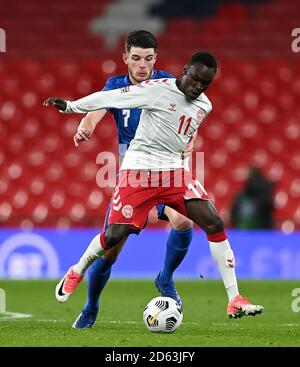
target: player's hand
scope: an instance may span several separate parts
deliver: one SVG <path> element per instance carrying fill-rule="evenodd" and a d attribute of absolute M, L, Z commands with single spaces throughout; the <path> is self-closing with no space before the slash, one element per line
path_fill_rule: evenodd
<path fill-rule="evenodd" d="M 89 140 L 91 138 L 92 134 L 91 130 L 83 128 L 80 128 L 74 136 L 73 139 L 75 146 L 78 147 L 81 142 Z"/>
<path fill-rule="evenodd" d="M 187 157 L 193 152 L 193 148 L 194 146 L 193 141 L 190 141 L 187 145 L 185 149 L 182 153 L 181 158 L 183 159 Z"/>
<path fill-rule="evenodd" d="M 53 105 L 53 106 L 59 110 L 64 111 L 66 110 L 67 106 L 67 102 L 63 98 L 57 97 L 50 97 L 44 101 L 43 106 Z"/>

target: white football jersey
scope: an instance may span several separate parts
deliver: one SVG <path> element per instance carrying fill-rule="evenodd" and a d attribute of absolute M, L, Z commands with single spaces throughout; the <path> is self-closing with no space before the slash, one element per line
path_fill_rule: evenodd
<path fill-rule="evenodd" d="M 176 85 L 176 79 L 172 78 L 164 79 L 148 80 L 139 84 L 109 91 L 105 91 L 97 92 L 81 99 L 72 102 L 68 101 L 67 106 L 66 113 L 83 113 L 104 108 L 117 108 L 122 109 L 139 108 L 143 109 L 138 127 L 134 138 L 131 142 L 122 163 L 121 170 L 130 169 L 143 169 L 156 171 L 160 170 L 165 171 L 185 167 L 185 163 L 182 158 L 182 153 L 194 133 L 211 110 L 212 106 L 207 96 L 203 93 L 196 100 L 187 100 L 186 96 L 180 91 Z"/>

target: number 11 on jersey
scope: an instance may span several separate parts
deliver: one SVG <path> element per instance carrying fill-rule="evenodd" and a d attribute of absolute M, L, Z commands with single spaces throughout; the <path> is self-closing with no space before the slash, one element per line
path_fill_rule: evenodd
<path fill-rule="evenodd" d="M 186 116 L 184 115 L 180 117 L 180 123 L 178 131 L 178 134 L 181 134 L 186 135 L 188 132 L 192 119 L 192 117 L 189 117 L 186 121 Z M 182 129 L 184 128 L 184 130 Z M 183 130 L 183 133 L 182 131 Z"/>
<path fill-rule="evenodd" d="M 128 120 L 130 116 L 130 109 L 124 109 L 122 114 L 124 118 L 124 127 L 128 127 Z"/>

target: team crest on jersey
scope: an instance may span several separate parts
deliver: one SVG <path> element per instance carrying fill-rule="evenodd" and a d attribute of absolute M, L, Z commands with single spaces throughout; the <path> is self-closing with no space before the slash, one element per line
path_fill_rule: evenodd
<path fill-rule="evenodd" d="M 203 120 L 205 117 L 205 112 L 204 110 L 200 108 L 197 112 L 196 119 L 198 121 L 196 122 L 200 124 Z"/>
<path fill-rule="evenodd" d="M 176 109 L 176 104 L 174 103 L 170 103 L 169 111 L 170 109 L 170 111 L 174 111 L 175 113 Z"/>
<path fill-rule="evenodd" d="M 125 205 L 122 209 L 122 213 L 125 218 L 131 218 L 133 214 L 133 209 L 131 205 Z"/>
<path fill-rule="evenodd" d="M 124 86 L 126 87 L 121 88 L 121 93 L 126 93 L 130 91 L 130 87 L 128 86 Z"/>

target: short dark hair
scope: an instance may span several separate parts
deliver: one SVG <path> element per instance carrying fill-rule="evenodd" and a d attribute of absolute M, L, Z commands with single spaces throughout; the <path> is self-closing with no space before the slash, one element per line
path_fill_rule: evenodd
<path fill-rule="evenodd" d="M 140 30 L 136 31 L 130 32 L 125 42 L 125 48 L 126 52 L 130 52 L 131 47 L 150 48 L 154 48 L 155 52 L 157 49 L 157 41 L 155 36 L 150 32 L 143 30 Z"/>
<path fill-rule="evenodd" d="M 202 51 L 203 52 L 198 52 L 192 55 L 192 56 L 189 61 L 189 65 L 193 65 L 196 63 L 200 63 L 208 67 L 208 68 L 212 68 L 216 70 L 215 71 L 217 70 L 217 64 L 216 60 L 214 56 L 208 52 Z"/>

